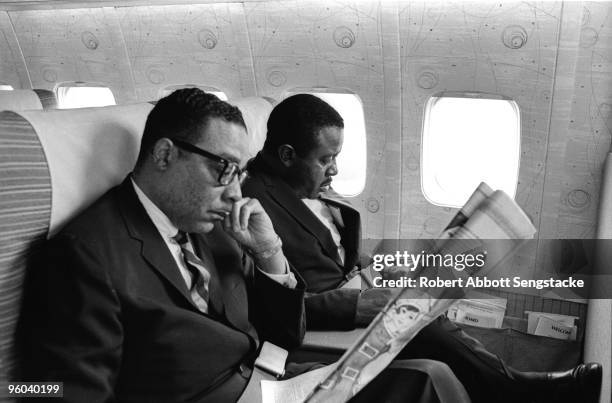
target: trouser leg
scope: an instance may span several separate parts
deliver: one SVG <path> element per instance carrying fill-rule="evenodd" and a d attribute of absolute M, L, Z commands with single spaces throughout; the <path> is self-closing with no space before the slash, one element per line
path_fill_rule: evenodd
<path fill-rule="evenodd" d="M 523 385 L 514 378 L 511 371 L 499 357 L 488 351 L 479 341 L 468 335 L 442 315 L 421 331 L 402 351 L 398 357 L 404 359 L 424 358 L 442 361 L 448 365 L 465 387 L 474 402 L 507 402 L 525 401 L 528 395 Z"/>
<path fill-rule="evenodd" d="M 448 366 L 440 362 L 429 360 L 396 360 L 367 385 L 355 396 L 349 401 L 353 403 L 369 403 L 373 402 L 396 403 L 470 403 L 469 398 L 465 390 Z"/>

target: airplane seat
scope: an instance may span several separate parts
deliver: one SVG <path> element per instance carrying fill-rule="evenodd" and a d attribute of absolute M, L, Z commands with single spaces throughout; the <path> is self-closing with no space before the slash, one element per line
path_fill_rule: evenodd
<path fill-rule="evenodd" d="M 5 110 L 12 110 L 16 111 L 25 110 L 42 110 L 57 109 L 58 106 L 57 99 L 53 91 L 42 89 L 16 89 L 9 91 L 0 91 L 0 111 Z"/>
<path fill-rule="evenodd" d="M 16 112 L 10 111 L 0 112 L 0 166 L 3 170 L 0 179 L 0 322 L 0 402 L 7 390 L 5 384 L 10 380 L 18 380 L 18 350 L 16 346 L 15 334 L 21 303 L 23 283 L 29 258 L 47 237 L 54 233 L 74 215 L 112 186 L 120 182 L 133 166 L 147 114 L 152 107 L 149 103 L 134 105 L 45 111 L 37 110 Z"/>
<path fill-rule="evenodd" d="M 19 359 L 15 335 L 21 304 L 23 283 L 29 258 L 44 241 L 58 231 L 67 221 L 114 185 L 120 183 L 135 163 L 147 115 L 154 106 L 150 103 L 91 108 L 55 110 L 7 111 L 0 112 L 0 229 L 0 402 L 6 401 L 7 381 L 19 381 L 18 366 Z M 249 133 L 257 134 L 258 144 L 264 144 L 260 136 L 265 136 L 265 118 L 258 118 L 258 114 L 272 108 L 268 100 L 248 98 L 234 100 L 244 114 Z"/>
<path fill-rule="evenodd" d="M 263 147 L 267 133 L 267 119 L 273 108 L 274 100 L 266 97 L 247 97 L 243 98 L 233 99 L 228 100 L 229 103 L 238 107 L 241 111 L 248 129 L 249 141 L 249 158 L 254 157 Z"/>

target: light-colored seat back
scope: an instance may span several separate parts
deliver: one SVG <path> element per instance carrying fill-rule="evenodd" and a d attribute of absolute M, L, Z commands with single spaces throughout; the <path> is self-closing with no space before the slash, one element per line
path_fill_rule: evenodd
<path fill-rule="evenodd" d="M 267 133 L 267 120 L 273 108 L 273 100 L 269 98 L 259 97 L 247 97 L 228 100 L 228 102 L 238 107 L 242 112 L 244 121 L 247 126 L 249 138 L 249 150 L 250 158 L 254 157 L 263 147 Z"/>
<path fill-rule="evenodd" d="M 40 110 L 57 109 L 57 100 L 55 95 L 52 91 L 43 89 L 15 89 L 17 90 L 5 91 L 0 91 L 0 111 L 5 110 L 19 111 L 26 110 Z"/>
<path fill-rule="evenodd" d="M 27 120 L 37 134 L 45 153 L 51 179 L 52 191 L 51 216 L 49 227 L 50 236 L 59 229 L 73 216 L 96 199 L 109 188 L 119 183 L 133 167 L 135 163 L 146 118 L 153 105 L 146 103 L 132 105 L 60 110 L 44 112 L 38 111 L 24 111 L 19 114 Z"/>
<path fill-rule="evenodd" d="M 65 222 L 125 176 L 131 169 L 134 163 L 146 117 L 153 105 L 147 104 L 101 108 L 45 111 L 0 112 L 0 401 L 6 401 L 6 382 L 19 379 L 17 372 L 18 352 L 15 346 L 15 332 L 21 304 L 22 288 L 29 257 L 50 233 L 57 231 Z"/>
<path fill-rule="evenodd" d="M 44 111 L 0 112 L 0 402 L 6 401 L 6 382 L 19 379 L 17 372 L 18 354 L 15 344 L 15 332 L 21 304 L 22 288 L 29 256 L 49 236 L 57 232 L 67 221 L 124 178 L 134 167 L 147 115 L 154 106 L 148 103 L 120 106 Z M 232 101 L 242 110 L 252 140 L 250 149 L 255 150 L 264 143 L 260 136 L 265 136 L 265 123 L 271 107 L 270 102 L 261 98 L 249 98 Z M 266 118 L 258 117 L 261 112 Z"/>
<path fill-rule="evenodd" d="M 46 238 L 50 218 L 51 202 L 51 183 L 44 152 L 36 134 L 26 120 L 14 112 L 0 112 L 0 119 L 0 402 L 7 402 L 7 381 L 20 379 L 16 375 L 17 353 L 15 346 L 14 334 L 19 312 L 23 281 L 28 258 L 32 250 Z"/>

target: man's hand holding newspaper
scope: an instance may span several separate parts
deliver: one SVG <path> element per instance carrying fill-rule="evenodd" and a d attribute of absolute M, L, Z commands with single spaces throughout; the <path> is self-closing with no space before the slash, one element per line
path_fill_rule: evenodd
<path fill-rule="evenodd" d="M 404 288 L 397 293 L 374 319 L 354 345 L 334 364 L 314 374 L 303 374 L 302 392 L 292 397 L 291 401 L 338 403 L 347 401 L 384 370 L 411 339 L 422 329 L 447 310 L 451 305 L 464 296 L 464 290 L 458 287 L 436 287 L 420 288 Z M 534 237 L 536 230 L 526 215 L 514 201 L 501 191 L 494 191 L 482 182 L 463 207 L 455 216 L 434 244 L 432 252 L 446 254 L 472 253 L 476 250 L 486 251 L 486 263 L 477 270 L 457 270 L 417 266 L 414 272 L 416 276 L 447 280 L 477 276 L 488 273 L 505 260 L 526 240 Z M 309 393 L 305 384 L 316 385 Z M 490 240 L 505 240 L 499 242 Z"/>

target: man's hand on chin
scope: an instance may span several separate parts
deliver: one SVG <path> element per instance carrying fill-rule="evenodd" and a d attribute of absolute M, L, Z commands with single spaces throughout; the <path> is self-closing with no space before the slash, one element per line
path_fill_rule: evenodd
<path fill-rule="evenodd" d="M 224 229 L 240 244 L 244 247 L 249 250 L 261 270 L 269 274 L 283 274 L 287 273 L 287 262 L 282 251 L 282 244 L 280 239 L 276 233 L 269 217 L 257 199 L 245 197 L 234 203 L 230 214 L 225 217 L 224 222 Z"/>

